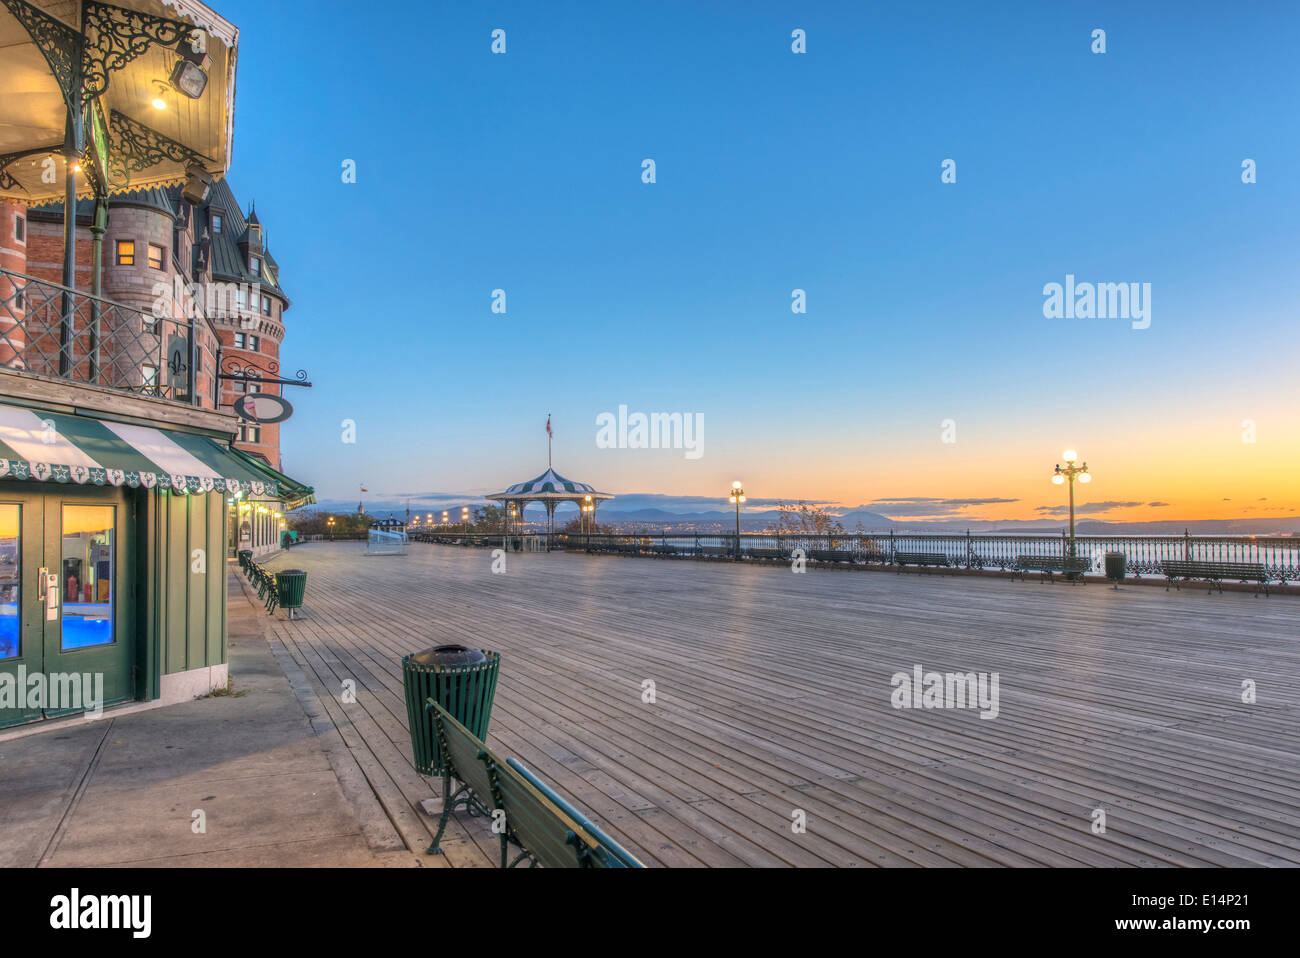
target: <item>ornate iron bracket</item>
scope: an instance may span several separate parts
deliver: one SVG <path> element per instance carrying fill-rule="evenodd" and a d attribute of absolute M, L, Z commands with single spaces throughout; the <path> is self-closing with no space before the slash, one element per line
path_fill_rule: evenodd
<path fill-rule="evenodd" d="M 28 192 L 12 175 L 8 173 L 6 168 L 15 161 L 28 156 L 59 152 L 62 148 L 61 144 L 48 147 L 43 147 L 20 151 L 8 154 L 0 155 L 0 188 Z"/>
<path fill-rule="evenodd" d="M 121 69 L 156 44 L 173 47 L 196 30 L 188 24 L 92 0 L 84 0 L 80 31 L 24 0 L 0 0 L 23 27 L 45 59 L 64 99 L 73 135 L 73 146 L 78 152 L 84 148 L 84 115 L 86 106 L 107 90 L 110 73 Z"/>
<path fill-rule="evenodd" d="M 29 192 L 15 177 L 7 172 L 7 167 L 18 159 L 36 155 L 51 155 L 63 152 L 64 147 L 60 144 L 47 147 L 41 147 L 8 154 L 0 155 L 0 188 Z M 84 173 L 89 183 L 100 193 L 101 185 L 95 171 L 89 146 L 79 158 Z"/>
<path fill-rule="evenodd" d="M 81 101 L 83 105 L 108 90 L 110 72 L 120 70 L 147 51 L 153 44 L 174 47 L 194 30 L 182 22 L 91 0 L 86 0 L 82 12 L 82 31 L 85 43 L 83 56 Z"/>
<path fill-rule="evenodd" d="M 211 164 L 212 160 L 175 141 L 116 110 L 111 110 L 109 120 L 109 133 L 118 168 L 128 176 L 131 171 L 142 172 L 164 160 L 187 164 L 194 163 L 205 167 Z"/>
<path fill-rule="evenodd" d="M 74 28 L 24 0 L 0 0 L 25 29 L 47 62 L 64 98 L 70 117 L 80 117 L 82 103 L 78 94 L 84 51 L 84 37 Z"/>
<path fill-rule="evenodd" d="M 277 378 L 280 367 L 278 362 L 272 360 L 268 362 L 268 369 L 264 370 L 254 365 L 242 362 L 235 356 L 223 362 L 224 371 L 220 369 L 217 374 L 217 380 L 253 382 L 280 385 L 289 385 L 309 387 L 313 385 L 308 379 L 308 373 L 303 368 L 297 371 L 293 380 Z"/>

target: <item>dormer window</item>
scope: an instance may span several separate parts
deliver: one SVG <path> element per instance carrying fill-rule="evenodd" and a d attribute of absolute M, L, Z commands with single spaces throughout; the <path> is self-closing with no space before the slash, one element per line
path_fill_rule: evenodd
<path fill-rule="evenodd" d="M 222 218 L 220 214 L 214 213 L 212 219 L 212 231 L 213 235 L 222 233 Z"/>
<path fill-rule="evenodd" d="M 250 258 L 250 268 L 253 274 L 260 276 L 261 274 L 261 261 L 260 257 L 254 256 Z"/>

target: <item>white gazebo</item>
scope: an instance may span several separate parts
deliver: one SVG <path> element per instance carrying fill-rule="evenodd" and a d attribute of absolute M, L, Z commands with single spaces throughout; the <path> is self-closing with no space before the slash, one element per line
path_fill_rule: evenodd
<path fill-rule="evenodd" d="M 563 502 L 573 502 L 581 508 L 589 505 L 592 509 L 592 518 L 594 522 L 596 505 L 600 502 L 613 499 L 614 495 L 597 491 L 592 486 L 564 478 L 549 467 L 547 471 L 535 478 L 511 486 L 503 492 L 487 495 L 485 499 L 506 503 L 506 523 L 509 530 L 511 506 L 517 507 L 519 523 L 523 523 L 523 510 L 528 503 L 540 502 L 547 510 L 549 532 L 554 533 L 554 514 L 556 505 Z"/>

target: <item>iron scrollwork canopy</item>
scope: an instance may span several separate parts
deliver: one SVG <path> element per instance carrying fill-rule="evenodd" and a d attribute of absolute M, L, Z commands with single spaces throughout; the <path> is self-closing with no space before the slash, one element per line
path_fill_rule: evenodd
<path fill-rule="evenodd" d="M 111 110 L 109 121 L 109 133 L 113 148 L 115 173 L 128 176 L 131 171 L 142 172 L 164 160 L 187 164 L 195 164 L 205 167 L 212 163 L 210 159 L 116 110 Z"/>
<path fill-rule="evenodd" d="M 84 1 L 80 31 L 24 0 L 0 0 L 25 29 L 46 60 L 58 84 L 71 116 L 79 118 L 85 105 L 108 89 L 110 73 L 121 69 L 156 44 L 173 48 L 196 29 L 185 23 L 93 0 Z"/>
<path fill-rule="evenodd" d="M 70 115 L 79 115 L 81 103 L 77 92 L 82 65 L 84 38 L 74 28 L 24 0 L 0 0 L 25 29 L 47 62 L 67 105 Z"/>
<path fill-rule="evenodd" d="M 85 0 L 82 13 L 82 31 L 84 38 L 84 52 L 82 60 L 82 102 L 86 103 L 108 90 L 110 72 L 119 70 L 144 53 L 154 44 L 173 48 L 194 29 L 182 22 L 91 0 Z"/>

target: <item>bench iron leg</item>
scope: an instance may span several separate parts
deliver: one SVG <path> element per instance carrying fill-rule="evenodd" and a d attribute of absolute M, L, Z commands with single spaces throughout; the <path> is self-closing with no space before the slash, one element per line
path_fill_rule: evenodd
<path fill-rule="evenodd" d="M 462 793 L 468 793 L 468 785 L 463 785 L 453 796 L 450 786 L 451 778 L 450 769 L 446 769 L 443 778 L 443 806 L 438 829 L 429 847 L 425 854 L 441 854 L 440 841 L 444 833 L 454 807 L 458 804 Z"/>

